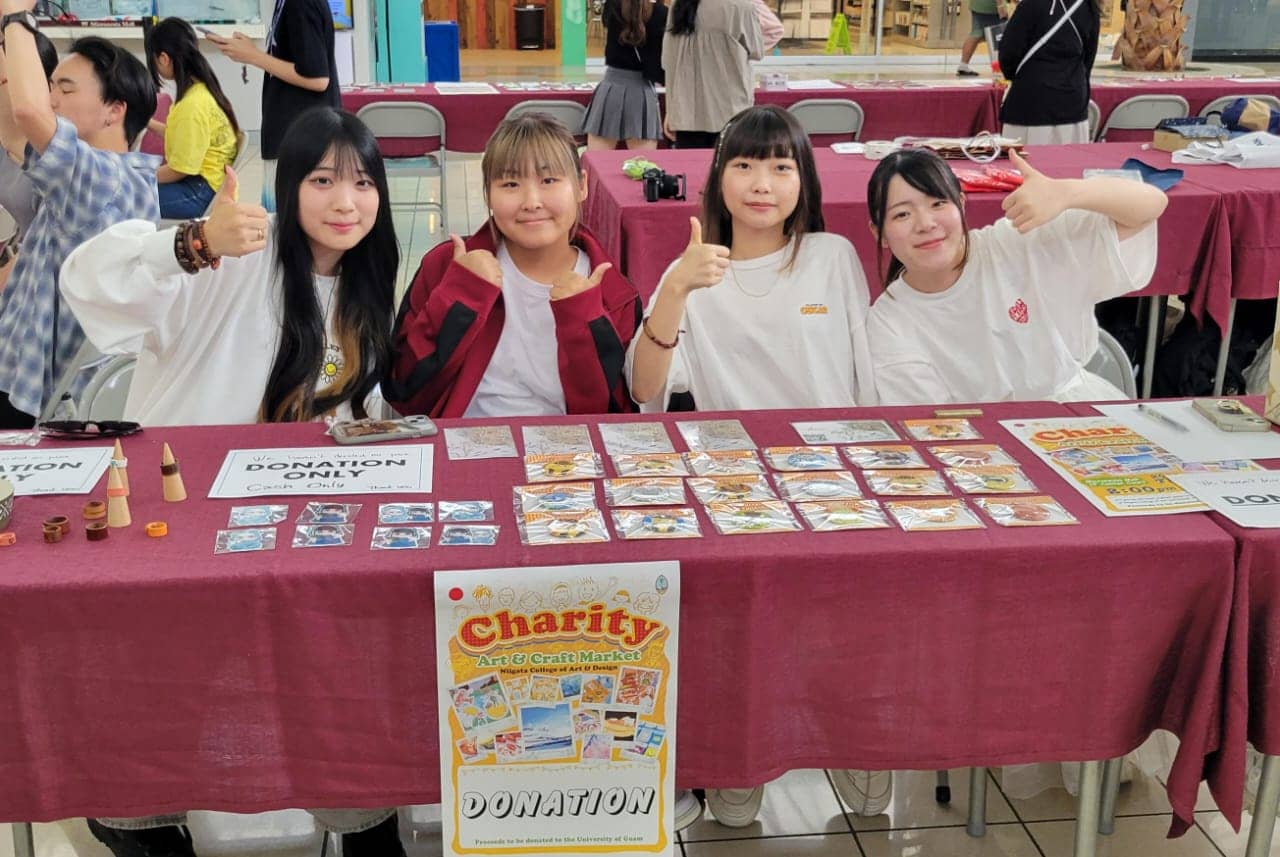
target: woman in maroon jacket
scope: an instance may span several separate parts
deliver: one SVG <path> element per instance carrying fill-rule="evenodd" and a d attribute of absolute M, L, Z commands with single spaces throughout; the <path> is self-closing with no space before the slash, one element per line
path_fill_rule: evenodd
<path fill-rule="evenodd" d="M 391 376 L 382 383 L 387 400 L 403 414 L 427 414 L 433 417 L 496 417 L 627 412 L 634 410 L 623 376 L 624 355 L 641 319 L 641 302 L 635 289 L 618 273 L 600 245 L 578 221 L 587 190 L 575 142 L 565 127 L 546 115 L 530 114 L 502 122 L 487 144 L 482 163 L 483 187 L 492 218 L 466 242 L 457 236 L 426 254 L 397 317 Z"/>

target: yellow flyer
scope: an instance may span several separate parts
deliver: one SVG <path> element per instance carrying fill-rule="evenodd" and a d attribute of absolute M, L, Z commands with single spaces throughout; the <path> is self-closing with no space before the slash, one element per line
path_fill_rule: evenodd
<path fill-rule="evenodd" d="M 1050 419 L 1001 421 L 1001 425 L 1053 468 L 1105 515 L 1114 516 L 1168 514 L 1208 510 L 1207 506 L 1167 477 L 1188 472 L 1217 472 L 1255 469 L 1256 465 L 1246 461 L 1228 461 L 1209 463 L 1185 463 L 1139 434 L 1109 417 L 1079 417 Z"/>
<path fill-rule="evenodd" d="M 678 848 L 673 831 L 679 592 L 679 565 L 677 561 L 435 572 L 436 615 L 444 855 L 673 855 Z"/>

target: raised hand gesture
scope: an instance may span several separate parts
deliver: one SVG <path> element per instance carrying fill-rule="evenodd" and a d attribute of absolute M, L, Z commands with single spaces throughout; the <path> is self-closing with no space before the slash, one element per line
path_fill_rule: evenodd
<path fill-rule="evenodd" d="M 238 178 L 232 167 L 226 166 L 224 183 L 213 200 L 208 220 L 205 225 L 205 236 L 209 245 L 208 250 L 215 257 L 227 256 L 241 257 L 263 249 L 269 227 L 268 212 L 260 205 L 237 202 Z"/>
<path fill-rule="evenodd" d="M 606 272 L 612 267 L 612 263 L 602 263 L 595 268 L 587 278 L 572 270 L 560 275 L 553 279 L 550 294 L 550 300 L 555 301 L 561 300 L 599 286 Z"/>
<path fill-rule="evenodd" d="M 477 276 L 500 289 L 504 280 L 500 264 L 493 253 L 482 249 L 467 251 L 463 239 L 456 234 L 450 234 L 450 239 L 453 244 L 453 261 Z"/>
<path fill-rule="evenodd" d="M 716 285 L 721 282 L 730 263 L 730 249 L 721 245 L 703 244 L 701 224 L 697 217 L 690 217 L 690 241 L 670 277 L 672 284 L 687 292 Z"/>
<path fill-rule="evenodd" d="M 1009 149 L 1009 161 L 1023 176 L 1023 185 L 1003 199 L 1002 207 L 1006 216 L 1020 233 L 1026 233 L 1049 222 L 1070 207 L 1069 186 L 1066 182 L 1050 178 L 1031 167 L 1016 151 Z"/>

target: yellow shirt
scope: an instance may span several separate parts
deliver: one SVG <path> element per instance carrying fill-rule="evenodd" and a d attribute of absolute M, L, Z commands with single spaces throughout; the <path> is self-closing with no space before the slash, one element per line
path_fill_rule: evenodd
<path fill-rule="evenodd" d="M 165 141 L 165 161 L 175 171 L 190 175 L 200 174 L 216 192 L 220 188 L 225 178 L 225 166 L 233 163 L 237 153 L 236 135 L 227 117 L 203 83 L 194 82 L 184 96 L 173 105 L 166 120 Z"/>

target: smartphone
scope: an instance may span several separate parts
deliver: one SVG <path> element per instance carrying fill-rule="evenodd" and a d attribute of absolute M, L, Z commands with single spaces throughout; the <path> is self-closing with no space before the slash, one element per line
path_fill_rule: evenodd
<path fill-rule="evenodd" d="M 1212 422 L 1218 429 L 1231 432 L 1259 432 L 1270 431 L 1270 423 L 1239 401 L 1232 399 L 1219 399 L 1207 398 L 1193 400 L 1193 407 Z"/>
<path fill-rule="evenodd" d="M 340 421 L 333 424 L 330 433 L 338 444 L 360 444 L 409 439 L 436 435 L 438 430 L 435 424 L 427 416 L 411 416 L 398 419 L 371 419 Z"/>
<path fill-rule="evenodd" d="M 206 27 L 195 25 L 194 28 L 195 29 L 207 37 L 218 38 L 218 34 L 214 31 Z"/>

